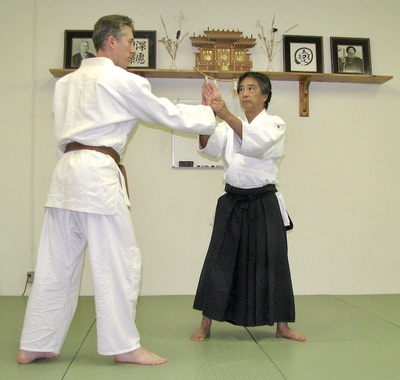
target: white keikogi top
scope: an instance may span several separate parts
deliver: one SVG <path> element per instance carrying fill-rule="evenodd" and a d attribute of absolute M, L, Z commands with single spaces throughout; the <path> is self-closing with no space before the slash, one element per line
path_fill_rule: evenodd
<path fill-rule="evenodd" d="M 215 130 L 216 122 L 213 112 L 210 107 L 200 105 L 192 106 L 182 104 L 176 105 L 166 98 L 159 98 L 152 94 L 150 83 L 144 78 L 114 65 L 110 59 L 101 57 L 85 59 L 78 70 L 57 81 L 53 101 L 53 110 L 55 126 L 55 140 L 60 159 L 54 171 L 45 207 L 52 207 L 91 213 L 111 215 L 115 213 L 117 195 L 121 185 L 126 195 L 125 185 L 117 166 L 110 156 L 94 151 L 75 151 L 64 154 L 65 147 L 70 142 L 75 141 L 85 145 L 111 147 L 122 156 L 129 138 L 139 120 L 161 125 L 177 130 L 197 134 L 210 134 Z M 125 202 L 129 205 L 128 197 Z"/>
<path fill-rule="evenodd" d="M 203 153 L 215 158 L 223 157 L 225 170 L 224 175 L 225 183 L 235 187 L 245 189 L 258 188 L 270 184 L 278 184 L 279 165 L 284 153 L 284 149 L 286 130 L 286 124 L 280 117 L 269 115 L 266 110 L 262 110 L 250 124 L 245 117 L 241 117 L 243 129 L 242 134 L 242 140 L 238 137 L 225 121 L 216 126 L 215 132 L 211 135 L 205 148 L 203 150 L 199 145 L 199 150 Z M 285 225 L 290 224 L 282 196 L 278 191 L 276 194 L 280 205 L 282 217 Z"/>

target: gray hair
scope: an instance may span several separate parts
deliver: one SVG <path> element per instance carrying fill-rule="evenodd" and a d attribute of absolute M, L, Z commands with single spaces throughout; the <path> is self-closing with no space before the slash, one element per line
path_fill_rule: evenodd
<path fill-rule="evenodd" d="M 102 17 L 98 20 L 94 26 L 93 37 L 92 37 L 95 48 L 97 52 L 100 49 L 104 49 L 106 41 L 109 36 L 114 36 L 118 41 L 121 38 L 124 26 L 129 26 L 134 32 L 134 28 L 132 19 L 126 16 L 120 15 L 108 15 Z"/>

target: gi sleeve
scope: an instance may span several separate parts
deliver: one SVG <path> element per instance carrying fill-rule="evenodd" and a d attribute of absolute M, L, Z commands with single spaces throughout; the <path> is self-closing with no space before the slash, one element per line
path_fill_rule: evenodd
<path fill-rule="evenodd" d="M 182 104 L 176 105 L 167 98 L 159 97 L 155 96 L 151 91 L 151 85 L 146 79 L 131 73 L 123 76 L 124 82 L 120 81 L 118 85 L 119 91 L 119 99 L 130 113 L 139 119 L 148 122 L 165 126 L 172 129 L 188 133 L 199 134 L 212 134 L 217 124 L 213 111 L 209 106 L 197 105 L 188 105 Z"/>
<path fill-rule="evenodd" d="M 241 140 L 235 133 L 234 149 L 236 153 L 253 158 L 270 158 L 282 156 L 284 152 L 284 142 L 286 131 L 286 125 L 280 117 L 267 115 L 267 117 L 258 118 L 250 124 L 246 121 L 242 121 L 243 129 Z"/>
<path fill-rule="evenodd" d="M 206 146 L 202 148 L 198 140 L 198 151 L 209 156 L 213 158 L 220 158 L 224 154 L 226 146 L 227 136 L 229 126 L 224 122 L 217 125 L 213 134 L 211 134 Z"/>

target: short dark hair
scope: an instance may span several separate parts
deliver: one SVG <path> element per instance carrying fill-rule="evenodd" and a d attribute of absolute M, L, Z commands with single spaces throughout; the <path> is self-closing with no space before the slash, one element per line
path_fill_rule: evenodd
<path fill-rule="evenodd" d="M 120 40 L 123 30 L 124 26 L 129 26 L 134 32 L 134 28 L 132 19 L 126 16 L 120 15 L 109 15 L 101 17 L 94 26 L 93 37 L 92 37 L 95 48 L 97 52 L 100 49 L 104 49 L 106 41 L 109 36 L 113 36 L 119 40 Z"/>
<path fill-rule="evenodd" d="M 237 92 L 239 93 L 241 82 L 247 77 L 251 77 L 257 80 L 261 88 L 262 94 L 264 94 L 269 95 L 267 99 L 264 103 L 264 109 L 268 109 L 268 106 L 272 96 L 272 86 L 269 78 L 264 74 L 260 72 L 255 72 L 249 71 L 244 73 L 239 77 L 237 87 Z"/>
<path fill-rule="evenodd" d="M 349 46 L 346 48 L 346 52 L 349 53 L 350 51 L 351 48 L 354 52 L 355 54 L 356 50 L 354 46 Z"/>

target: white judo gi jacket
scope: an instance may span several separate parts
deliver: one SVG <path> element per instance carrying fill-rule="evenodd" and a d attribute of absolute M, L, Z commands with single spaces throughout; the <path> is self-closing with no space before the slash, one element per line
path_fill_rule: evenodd
<path fill-rule="evenodd" d="M 90 146 L 105 146 L 113 148 L 122 157 L 129 138 L 139 120 L 161 125 L 177 130 L 197 134 L 212 134 L 216 125 L 214 114 L 210 107 L 204 106 L 174 105 L 170 100 L 153 96 L 150 83 L 144 78 L 116 66 L 107 58 L 94 58 L 84 60 L 80 68 L 75 72 L 60 79 L 56 84 L 53 106 L 56 145 L 61 158 L 54 173 L 45 206 L 101 214 L 115 214 L 116 198 L 121 178 L 110 177 L 110 168 L 115 167 L 109 156 L 110 167 L 103 167 L 100 172 L 91 170 L 91 164 L 82 166 L 80 161 L 76 163 L 79 167 L 79 177 L 86 179 L 84 184 L 78 179 L 73 178 L 77 167 L 69 166 L 73 171 L 67 169 L 69 164 L 62 157 L 67 144 L 74 141 Z M 100 153 L 92 152 L 95 162 Z M 80 186 L 73 186 L 76 179 Z M 84 86 L 85 92 L 81 91 Z"/>

